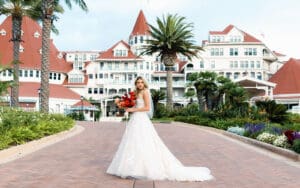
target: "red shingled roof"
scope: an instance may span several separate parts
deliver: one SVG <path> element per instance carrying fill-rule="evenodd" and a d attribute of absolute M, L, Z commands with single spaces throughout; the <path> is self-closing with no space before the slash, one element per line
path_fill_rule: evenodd
<path fill-rule="evenodd" d="M 242 32 L 244 36 L 244 42 L 261 42 L 261 41 L 249 34 L 239 29 L 235 26 L 230 24 L 231 25 L 229 25 L 222 31 L 209 31 L 209 34 L 212 35 L 225 35 L 229 33 L 233 28 L 235 28 Z"/>
<path fill-rule="evenodd" d="M 27 17 L 23 17 L 22 28 L 23 33 L 22 40 L 25 42 L 21 42 L 21 46 L 24 47 L 24 52 L 20 52 L 20 60 L 21 62 L 20 67 L 24 69 L 36 69 L 40 70 L 41 66 L 41 56 L 40 51 L 42 44 L 42 30 L 39 24 L 31 19 Z M 6 32 L 5 36 L 0 35 L 0 60 L 1 64 L 6 65 L 10 65 L 13 59 L 13 43 L 9 42 L 12 37 L 11 30 L 12 24 L 12 20 L 10 15 L 3 22 L 0 26 L 0 30 L 4 29 Z M 67 63 L 64 58 L 58 58 L 58 54 L 60 53 L 57 49 L 53 43 L 51 38 L 50 45 L 50 71 L 53 71 L 66 73 L 72 69 L 72 65 Z M 40 36 L 38 38 L 34 37 L 34 32 L 38 32 Z"/>
<path fill-rule="evenodd" d="M 80 106 L 87 107 L 94 107 L 91 103 L 85 100 L 81 101 L 83 102 L 80 101 L 73 105 L 71 106 L 74 107 L 82 107 Z"/>
<path fill-rule="evenodd" d="M 150 30 L 145 17 L 143 12 L 142 9 L 139 13 L 138 17 L 135 24 L 130 36 L 137 35 L 147 35 L 149 34 L 149 30 Z"/>
<path fill-rule="evenodd" d="M 277 84 L 273 92 L 275 94 L 273 95 L 286 94 L 295 94 L 300 93 L 300 59 L 295 59 L 291 58 L 271 77 L 269 81 Z"/>
<path fill-rule="evenodd" d="M 137 56 L 133 54 L 134 53 L 130 50 L 130 46 L 127 43 L 122 40 L 118 42 L 106 51 L 100 54 L 99 58 L 97 59 L 142 59 Z M 116 46 L 120 44 L 120 43 L 124 45 L 128 50 L 128 55 L 126 56 L 117 56 L 119 57 L 114 56 L 114 52 L 113 51 Z"/>
<path fill-rule="evenodd" d="M 49 87 L 50 94 L 50 98 L 54 98 L 71 99 L 80 100 L 80 95 L 65 87 L 61 85 L 54 84 L 50 84 Z M 40 87 L 40 83 L 28 82 L 20 82 L 19 93 L 20 91 L 20 97 L 38 97 L 38 90 Z"/>

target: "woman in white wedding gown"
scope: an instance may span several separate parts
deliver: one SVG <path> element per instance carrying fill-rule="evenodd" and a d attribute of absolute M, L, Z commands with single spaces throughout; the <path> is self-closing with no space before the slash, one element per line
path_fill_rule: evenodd
<path fill-rule="evenodd" d="M 185 167 L 168 149 L 158 135 L 147 113 L 150 109 L 150 95 L 147 84 L 142 77 L 138 77 L 135 81 L 137 101 L 135 107 L 125 110 L 128 112 L 132 112 L 124 134 L 118 149 L 110 165 L 107 170 L 107 173 L 125 178 L 132 177 L 130 178 L 153 180 L 166 180 L 189 181 L 201 181 L 215 179 L 210 173 L 210 170 L 205 167 Z"/>

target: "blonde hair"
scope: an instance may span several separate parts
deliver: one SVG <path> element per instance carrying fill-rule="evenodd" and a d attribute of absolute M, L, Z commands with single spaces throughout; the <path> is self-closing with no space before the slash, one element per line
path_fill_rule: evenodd
<path fill-rule="evenodd" d="M 144 88 L 147 89 L 149 88 L 147 87 L 149 87 L 147 82 L 146 81 L 142 76 L 138 76 L 135 80 L 134 84 L 135 82 L 135 93 L 138 95 L 141 91 L 136 87 L 137 83 L 138 80 L 142 80 L 144 84 Z"/>

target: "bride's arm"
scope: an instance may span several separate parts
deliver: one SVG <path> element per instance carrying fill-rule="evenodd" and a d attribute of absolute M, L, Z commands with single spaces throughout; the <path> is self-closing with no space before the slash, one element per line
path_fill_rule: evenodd
<path fill-rule="evenodd" d="M 144 91 L 143 93 L 144 107 L 140 108 L 129 108 L 125 111 L 130 112 L 137 112 L 150 111 L 150 104 L 149 97 L 150 99 L 149 94 L 149 92 L 148 91 Z"/>

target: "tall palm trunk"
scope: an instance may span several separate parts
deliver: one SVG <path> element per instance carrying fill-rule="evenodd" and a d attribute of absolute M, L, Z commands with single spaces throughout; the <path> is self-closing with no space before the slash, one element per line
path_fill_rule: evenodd
<path fill-rule="evenodd" d="M 167 84 L 166 82 L 167 86 L 166 85 L 167 89 L 167 107 L 168 109 L 172 109 L 173 107 L 173 88 L 172 84 L 173 86 L 172 81 L 172 67 L 168 67 L 167 70 Z"/>
<path fill-rule="evenodd" d="M 41 107 L 40 111 L 46 113 L 50 112 L 49 111 L 49 52 L 50 54 L 49 48 L 50 42 L 50 38 L 52 23 L 52 16 L 53 12 L 52 8 L 53 0 L 43 0 L 42 7 L 44 14 L 42 32 L 42 49 L 41 78 L 41 91 L 40 95 L 41 99 L 40 98 L 41 103 Z"/>
<path fill-rule="evenodd" d="M 167 108 L 172 109 L 173 109 L 173 90 L 172 81 L 173 83 L 172 74 L 173 69 L 177 56 L 176 58 L 176 54 L 164 54 L 162 57 L 162 59 L 166 68 L 167 74 L 167 80 L 166 84 L 167 90 Z"/>
<path fill-rule="evenodd" d="M 12 37 L 11 41 L 13 41 L 13 73 L 14 79 L 13 77 L 14 83 L 12 86 L 11 95 L 11 106 L 14 107 L 18 107 L 19 105 L 19 56 L 20 50 L 19 52 L 20 47 L 21 37 L 21 32 L 22 16 L 16 15 L 12 15 Z"/>

